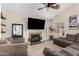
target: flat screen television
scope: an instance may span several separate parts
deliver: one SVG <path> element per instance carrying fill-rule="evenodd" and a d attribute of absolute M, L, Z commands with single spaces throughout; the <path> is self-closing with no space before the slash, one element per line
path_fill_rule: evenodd
<path fill-rule="evenodd" d="M 45 25 L 45 20 L 33 18 L 28 18 L 28 29 L 44 29 Z"/>

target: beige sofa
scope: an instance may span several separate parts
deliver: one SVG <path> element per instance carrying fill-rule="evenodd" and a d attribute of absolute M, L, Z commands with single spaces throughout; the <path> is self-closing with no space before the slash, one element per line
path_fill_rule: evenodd
<path fill-rule="evenodd" d="M 20 43 L 12 44 L 10 43 L 6 40 L 0 40 L 0 56 L 27 56 L 27 44 L 25 43 Z"/>

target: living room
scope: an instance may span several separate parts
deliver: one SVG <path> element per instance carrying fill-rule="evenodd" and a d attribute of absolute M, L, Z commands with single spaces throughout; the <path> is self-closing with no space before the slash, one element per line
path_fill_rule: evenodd
<path fill-rule="evenodd" d="M 75 48 L 78 47 L 79 47 L 79 4 L 77 3 L 1 3 L 1 20 L 0 25 L 1 23 L 1 27 L 0 32 L 1 30 L 0 37 L 1 41 L 0 44 L 1 42 L 1 47 L 6 47 L 7 44 L 8 49 L 4 48 L 0 48 L 0 49 L 3 49 L 3 52 L 0 51 L 0 55 L 20 55 L 37 56 L 45 56 L 43 55 L 48 56 L 75 56 L 73 55 L 79 56 L 79 48 Z M 68 41 L 61 41 L 63 40 L 65 39 L 63 38 L 70 40 Z M 7 50 L 11 47 L 11 52 Z M 71 42 L 72 41 L 76 42 L 75 44 Z M 18 46 L 20 50 L 18 52 L 18 48 L 17 48 Z M 8 43 L 6 44 L 5 39 Z M 74 46 L 76 47 L 72 48 L 74 44 Z M 38 24 L 40 23 L 41 25 Z M 4 52 L 5 51 L 6 49 L 6 52 Z M 16 52 L 15 50 L 16 48 Z M 73 54 L 72 52 L 73 50 Z M 52 6 L 54 7 L 51 7 Z"/>

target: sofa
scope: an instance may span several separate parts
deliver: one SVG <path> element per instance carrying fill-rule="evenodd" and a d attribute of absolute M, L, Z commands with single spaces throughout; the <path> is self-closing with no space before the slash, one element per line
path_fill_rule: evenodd
<path fill-rule="evenodd" d="M 0 44 L 6 44 L 11 43 L 7 40 L 3 39 L 4 40 L 0 39 Z"/>
<path fill-rule="evenodd" d="M 75 43 L 76 39 L 75 41 L 77 33 L 76 35 L 72 34 L 68 34 L 67 33 L 66 38 L 58 37 L 60 38 L 54 39 L 54 44 L 58 45 L 62 47 L 66 47 L 74 43 Z"/>
<path fill-rule="evenodd" d="M 9 41 L 5 40 L 0 40 L 0 56 L 27 56 L 28 55 L 27 50 L 27 44 L 25 43 L 15 43 L 17 44 L 6 43 Z M 4 42 L 3 43 L 3 41 L 4 41 Z M 1 44 L 1 42 L 2 42 L 2 43 Z"/>
<path fill-rule="evenodd" d="M 57 39 L 54 39 L 54 44 L 56 44 L 62 47 L 66 47 L 71 45 L 74 44 L 79 44 L 79 33 L 75 34 L 77 35 L 72 34 L 68 34 L 67 33 L 66 38 L 61 38 L 61 37 Z"/>
<path fill-rule="evenodd" d="M 57 39 L 52 39 L 54 40 L 54 44 L 61 46 L 63 49 L 59 50 L 61 51 L 56 51 L 46 47 L 44 48 L 43 53 L 45 56 L 79 56 L 79 33 L 75 34 L 77 35 L 69 34 L 68 35 L 67 33 L 66 38 L 63 38 L 61 37 Z"/>
<path fill-rule="evenodd" d="M 17 43 L 24 43 L 24 40 L 26 39 L 22 38 L 14 38 L 11 37 L 7 38 L 7 40 L 14 44 Z"/>
<path fill-rule="evenodd" d="M 79 56 L 79 50 L 74 49 L 70 47 L 65 48 L 60 50 L 61 51 L 56 51 L 49 48 L 45 47 L 43 51 L 44 56 Z"/>

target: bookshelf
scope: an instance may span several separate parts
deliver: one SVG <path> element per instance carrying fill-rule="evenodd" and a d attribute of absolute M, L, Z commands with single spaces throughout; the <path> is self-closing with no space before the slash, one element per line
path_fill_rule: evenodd
<path fill-rule="evenodd" d="M 1 34 L 4 33 L 6 33 L 5 26 L 6 26 L 5 21 L 6 23 L 6 18 L 4 17 L 2 13 L 1 14 L 1 25 L 0 23 L 1 27 Z"/>

